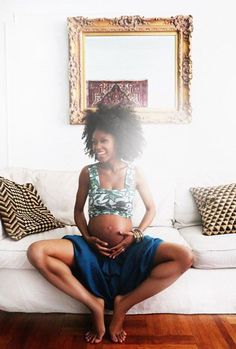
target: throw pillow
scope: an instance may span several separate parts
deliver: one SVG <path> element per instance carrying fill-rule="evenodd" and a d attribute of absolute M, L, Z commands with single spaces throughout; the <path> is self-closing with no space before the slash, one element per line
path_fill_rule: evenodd
<path fill-rule="evenodd" d="M 202 219 L 203 229 L 203 233 L 208 235 L 219 234 L 232 233 L 236 233 L 236 184 L 230 184 L 228 185 L 224 185 L 209 187 L 202 187 L 190 188 L 191 193 L 192 193 L 197 205 L 200 214 Z"/>
<path fill-rule="evenodd" d="M 28 183 L 21 185 L 0 176 L 0 213 L 6 234 L 14 240 L 19 240 L 27 235 L 38 233 L 57 228 L 66 226 L 55 219 L 55 218 L 43 203 L 40 198 L 36 190 L 32 184 Z"/>

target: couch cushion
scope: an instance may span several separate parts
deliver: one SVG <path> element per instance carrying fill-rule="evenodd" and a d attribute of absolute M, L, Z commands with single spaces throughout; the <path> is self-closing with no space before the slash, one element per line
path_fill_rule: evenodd
<path fill-rule="evenodd" d="M 154 173 L 146 175 L 147 182 L 153 197 L 156 208 L 156 214 L 153 220 L 150 224 L 150 226 L 160 226 L 173 227 L 174 215 L 174 210 L 175 188 L 174 183 L 170 179 L 168 180 Z M 142 199 L 137 191 L 134 203 L 134 214 L 132 220 L 134 226 L 138 226 L 145 212 L 145 208 Z"/>
<path fill-rule="evenodd" d="M 59 239 L 68 234 L 79 234 L 77 227 L 66 226 L 66 227 L 31 235 L 27 236 L 23 239 L 18 241 L 13 240 L 8 237 L 6 237 L 0 241 L 0 268 L 21 269 L 35 269 L 29 262 L 26 255 L 26 252 L 28 248 L 33 242 L 38 241 L 52 239 Z"/>
<path fill-rule="evenodd" d="M 36 171 L 34 170 L 29 169 L 25 168 L 10 167 L 8 168 L 0 169 L 0 176 L 4 177 L 8 179 L 16 182 L 20 184 L 24 184 L 28 182 L 32 183 L 34 186 L 36 182 Z"/>
<path fill-rule="evenodd" d="M 26 255 L 26 252 L 30 244 L 36 241 L 41 240 L 56 239 L 61 238 L 65 235 L 74 234 L 80 234 L 77 227 L 73 226 L 65 226 L 67 227 L 33 235 L 28 236 L 21 240 L 15 241 L 7 237 L 1 240 L 0 241 L 0 268 L 21 269 L 32 269 L 34 268 L 29 262 Z M 158 237 L 167 241 L 182 244 L 188 246 L 187 242 L 185 241 L 176 229 L 167 227 L 149 227 L 144 233 L 154 237 Z"/>
<path fill-rule="evenodd" d="M 204 234 L 208 235 L 230 233 L 236 233 L 236 184 L 231 184 L 227 185 L 218 186 L 210 187 L 202 187 L 190 188 L 202 218 L 203 230 Z"/>
<path fill-rule="evenodd" d="M 179 230 L 182 236 L 192 248 L 194 255 L 194 262 L 193 266 L 196 268 L 208 269 L 217 268 L 236 268 L 236 234 L 230 234 L 213 236 L 202 235 L 202 226 L 193 226 L 180 229 Z"/>
<path fill-rule="evenodd" d="M 27 235 L 41 232 L 61 227 L 65 226 L 54 218 L 54 217 L 43 203 L 34 187 L 31 183 L 28 183 L 21 185 L 0 176 L 0 215 L 2 219 L 6 233 L 14 240 L 18 240 Z"/>
<path fill-rule="evenodd" d="M 149 227 L 146 229 L 144 234 L 147 235 L 148 235 L 154 238 L 157 237 L 164 240 L 164 241 L 174 243 L 183 245 L 187 247 L 190 247 L 187 241 L 182 237 L 177 229 L 170 227 L 166 227 L 158 226 L 156 227 Z"/>
<path fill-rule="evenodd" d="M 35 185 L 42 199 L 50 210 L 54 215 L 57 219 L 68 225 L 75 225 L 74 218 L 74 208 L 78 186 L 79 171 L 57 171 L 35 170 L 36 174 L 36 183 Z"/>

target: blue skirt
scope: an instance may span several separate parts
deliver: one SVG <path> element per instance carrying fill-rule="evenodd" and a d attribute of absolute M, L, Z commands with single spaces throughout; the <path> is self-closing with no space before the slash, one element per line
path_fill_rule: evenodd
<path fill-rule="evenodd" d="M 89 246 L 82 236 L 74 235 L 67 235 L 62 237 L 69 240 L 73 243 L 74 251 L 74 264 L 72 268 L 72 273 L 88 290 L 96 296 L 104 299 L 106 308 L 112 310 L 114 306 L 114 298 L 118 295 L 123 295 L 133 290 L 147 278 L 153 266 L 155 253 L 158 247 L 162 242 L 164 241 L 158 238 L 153 238 L 149 236 L 145 236 L 142 242 L 134 243 L 123 253 L 113 259 L 99 254 Z"/>

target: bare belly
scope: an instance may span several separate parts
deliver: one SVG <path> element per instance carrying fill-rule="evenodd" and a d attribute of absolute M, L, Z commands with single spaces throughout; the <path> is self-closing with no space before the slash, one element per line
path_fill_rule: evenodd
<path fill-rule="evenodd" d="M 120 230 L 122 232 L 127 232 L 131 230 L 132 228 L 132 223 L 130 219 L 128 218 L 124 218 L 120 216 L 116 215 L 101 215 L 99 216 L 93 217 L 89 222 L 88 227 L 89 233 L 93 236 L 95 236 L 104 241 L 108 243 L 109 247 L 112 247 L 116 245 L 121 242 L 124 238 L 123 236 L 119 234 Z"/>

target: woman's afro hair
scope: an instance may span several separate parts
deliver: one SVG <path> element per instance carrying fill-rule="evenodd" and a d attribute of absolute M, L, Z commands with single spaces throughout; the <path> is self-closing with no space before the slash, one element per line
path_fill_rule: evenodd
<path fill-rule="evenodd" d="M 85 147 L 85 153 L 91 157 L 95 156 L 93 149 L 92 142 L 93 132 L 97 129 L 110 134 L 114 136 L 118 152 L 119 157 L 126 161 L 133 161 L 134 159 L 142 154 L 142 150 L 145 142 L 140 121 L 132 109 L 128 107 L 123 107 L 119 105 L 113 106 L 107 106 L 100 104 L 95 111 L 88 110 L 84 118 L 85 126 L 82 137 L 84 139 Z"/>

